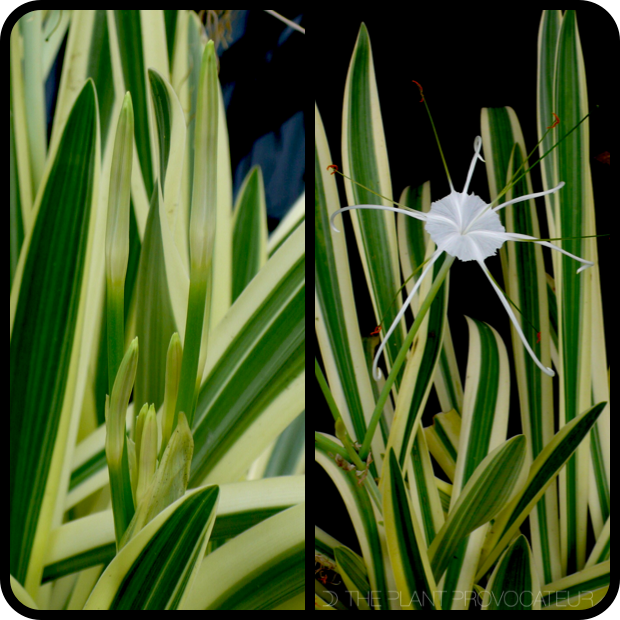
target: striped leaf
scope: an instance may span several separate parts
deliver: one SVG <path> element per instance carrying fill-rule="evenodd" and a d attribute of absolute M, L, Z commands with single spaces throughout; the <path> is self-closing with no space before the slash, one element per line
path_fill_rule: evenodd
<path fill-rule="evenodd" d="M 267 208 L 265 194 L 264 179 L 260 167 L 254 167 L 247 175 L 239 192 L 235 209 L 234 224 L 233 261 L 233 302 L 237 299 L 253 278 L 267 262 L 267 240 L 268 236 L 267 221 Z"/>
<path fill-rule="evenodd" d="M 401 597 L 401 603 L 405 608 L 434 610 L 441 609 L 437 596 L 437 587 L 427 552 L 425 539 L 416 515 L 412 508 L 399 465 L 394 450 L 390 448 L 383 499 L 386 533 L 388 546 L 397 586 Z"/>
<path fill-rule="evenodd" d="M 516 495 L 495 520 L 492 530 L 486 540 L 477 574 L 477 579 L 482 577 L 509 543 L 521 524 L 586 436 L 605 407 L 606 403 L 599 403 L 562 428 L 531 465 L 527 480 Z"/>
<path fill-rule="evenodd" d="M 434 575 L 437 580 L 441 577 L 461 541 L 469 534 L 495 517 L 504 507 L 519 484 L 525 458 L 526 442 L 524 436 L 520 435 L 509 440 L 489 454 L 474 471 L 457 500 L 453 505 L 442 529 L 435 538 L 429 549 L 429 554 Z"/>
<path fill-rule="evenodd" d="M 543 599 L 542 600 L 543 610 L 572 610 L 589 609 L 595 606 L 608 594 L 610 585 L 610 564 L 609 560 L 589 567 L 577 573 L 573 574 L 547 585 L 542 588 Z"/>
<path fill-rule="evenodd" d="M 547 282 L 541 245 L 531 243 L 507 243 L 500 252 L 507 295 L 520 310 L 516 317 L 531 348 L 544 366 L 551 367 L 551 333 Z M 513 327 L 512 339 L 523 430 L 528 440 L 528 462 L 537 457 L 554 435 L 553 417 L 547 414 L 553 407 L 552 379 L 540 371 L 523 347 L 520 337 Z M 520 167 L 527 152 L 519 122 L 513 108 L 484 108 L 482 112 L 482 130 L 491 198 L 495 198 Z M 533 552 L 543 580 L 549 581 L 560 576 L 559 536 L 557 526 L 557 489 L 552 486 L 531 516 Z M 503 208 L 499 213 L 507 230 L 540 238 L 540 229 L 534 200 Z M 529 173 L 504 196 L 509 199 L 533 192 Z"/>
<path fill-rule="evenodd" d="M 350 64 L 345 87 L 342 137 L 342 157 L 344 173 L 370 190 L 365 189 L 344 179 L 349 205 L 370 204 L 385 204 L 374 192 L 390 199 L 392 191 L 370 40 L 366 26 L 362 23 Z M 351 214 L 355 235 L 378 325 L 382 321 L 387 325 L 392 325 L 401 304 L 392 305 L 391 302 L 400 287 L 395 225 L 393 215 L 387 212 L 372 210 L 352 210 Z M 404 340 L 404 322 L 393 333 L 385 350 L 389 367 L 399 352 Z"/>
<path fill-rule="evenodd" d="M 215 525 L 210 537 L 211 541 L 222 543 L 240 534 L 277 513 L 305 501 L 305 477 L 296 476 L 224 485 L 220 487 L 220 497 Z M 111 510 L 107 510 L 65 524 L 53 530 L 50 536 L 49 547 L 43 579 L 45 583 L 75 572 L 102 564 L 107 564 L 114 558 L 116 550 L 113 518 Z"/>
<path fill-rule="evenodd" d="M 214 486 L 192 492 L 164 511 L 127 544 L 110 564 L 94 589 L 84 608 L 89 610 L 175 610 L 180 608 L 186 599 L 195 579 L 214 524 L 220 488 Z"/>
<path fill-rule="evenodd" d="M 526 538 L 521 534 L 511 545 L 500 559 L 485 589 L 482 604 L 482 610 L 541 610 L 540 582 L 533 561 L 530 548 Z"/>
<path fill-rule="evenodd" d="M 78 327 L 83 317 L 86 301 L 84 280 L 88 269 L 87 259 L 93 231 L 91 212 L 97 198 L 99 133 L 96 96 L 93 81 L 88 81 L 81 90 L 66 124 L 61 140 L 44 178 L 35 207 L 36 220 L 32 232 L 25 241 L 11 297 L 10 372 L 10 427 L 11 437 L 10 472 L 11 574 L 32 593 L 36 592 L 42 569 L 42 550 L 37 548 L 48 536 L 67 438 L 77 374 L 76 353 L 82 344 Z"/>
<path fill-rule="evenodd" d="M 190 595 L 181 608 L 185 610 L 271 610 L 303 592 L 306 573 L 305 536 L 305 503 L 301 503 L 266 520 L 228 542 L 206 557 L 203 562 Z"/>
<path fill-rule="evenodd" d="M 451 496 L 451 506 L 448 519 L 476 469 L 491 452 L 499 447 L 507 435 L 510 385 L 508 358 L 505 346 L 498 333 L 490 326 L 466 317 L 469 330 L 469 352 L 462 415 L 460 419 L 456 465 Z M 486 528 L 481 528 L 462 540 L 449 559 L 443 583 L 442 610 L 466 610 L 469 602 L 466 597 L 459 596 L 460 592 L 473 590 L 475 569 Z"/>
<path fill-rule="evenodd" d="M 387 550 L 383 547 L 381 539 L 385 535 L 384 528 L 374 519 L 373 506 L 365 486 L 360 486 L 353 472 L 346 472 L 338 467 L 332 455 L 338 452 L 342 447 L 338 441 L 325 435 L 315 433 L 315 461 L 323 468 L 333 481 L 344 500 L 357 535 L 368 572 L 368 579 L 374 594 L 373 600 L 375 607 L 382 610 L 399 609 L 399 601 L 390 600 L 388 596 L 388 579 L 392 577 L 386 568 Z"/>
<path fill-rule="evenodd" d="M 372 610 L 368 604 L 371 594 L 367 576 L 367 572 L 362 558 L 346 547 L 341 546 L 334 549 L 334 555 L 336 562 L 336 569 L 338 573 L 342 578 L 347 590 L 353 597 L 356 605 L 359 610 Z"/>
<path fill-rule="evenodd" d="M 198 401 L 194 433 L 195 447 L 190 486 L 216 481 L 220 483 L 236 481 L 305 408 L 305 223 L 289 239 L 252 281 L 213 335 L 205 372 L 205 379 Z"/>
<path fill-rule="evenodd" d="M 358 322 L 345 236 L 337 233 L 330 228 L 330 217 L 340 206 L 335 179 L 327 172 L 327 166 L 333 163 L 319 112 L 315 105 L 315 319 L 316 331 L 327 378 L 339 410 L 351 436 L 361 442 L 366 433 L 367 423 L 374 408 L 374 394 L 369 371 L 363 363 L 364 351 Z M 377 434 L 372 446 L 374 455 L 380 455 L 384 450 L 384 440 Z M 377 469 L 381 472 L 381 461 L 377 459 Z"/>

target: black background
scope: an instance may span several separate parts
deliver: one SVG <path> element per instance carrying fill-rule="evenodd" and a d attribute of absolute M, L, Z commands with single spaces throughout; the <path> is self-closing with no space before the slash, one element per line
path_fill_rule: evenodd
<path fill-rule="evenodd" d="M 430 179 L 432 201 L 449 194 L 449 188 L 424 106 L 419 101 L 419 91 L 411 80 L 421 82 L 436 125 L 455 188 L 461 191 L 473 152 L 473 138 L 480 134 L 480 108 L 510 105 L 517 113 L 529 151 L 536 145 L 536 91 L 537 39 L 542 10 L 527 7 L 516 10 L 510 4 L 483 5 L 490 8 L 471 8 L 470 4 L 450 5 L 435 3 L 437 8 L 412 8 L 406 11 L 355 11 L 328 15 L 317 27 L 321 43 L 313 56 L 316 102 L 326 130 L 334 163 L 341 165 L 340 140 L 343 95 L 348 67 L 361 22 L 367 25 L 371 42 L 391 172 L 393 194 L 397 198 L 407 185 L 416 186 Z M 582 1 L 576 10 L 585 63 L 590 112 L 590 154 L 598 233 L 610 233 L 611 212 L 617 208 L 617 200 L 611 190 L 612 178 L 611 166 L 593 159 L 600 153 L 613 150 L 618 128 L 617 105 L 618 29 L 612 17 L 599 6 Z M 468 337 L 464 315 L 487 322 L 500 332 L 511 357 L 511 343 L 509 318 L 479 266 L 456 261 L 451 270 L 449 319 L 461 373 L 466 368 Z M 342 502 L 322 468 L 315 464 L 314 469 L 322 490 L 327 489 L 329 505 L 322 501 L 314 522 L 356 550 L 359 546 Z M 610 239 L 597 239 L 608 334 L 613 316 L 610 307 Z M 361 332 L 367 336 L 376 326 L 368 297 L 360 296 L 358 310 Z M 487 200 L 489 195 L 484 164 L 478 164 L 469 190 Z M 317 409 L 316 430 L 334 434 L 333 419 L 322 399 Z M 513 373 L 510 436 L 521 431 Z M 433 393 L 423 420 L 426 426 L 440 409 Z M 501 282 L 500 260 L 496 257 L 486 261 L 494 277 Z M 537 167 L 532 171 L 533 191 L 543 190 Z M 539 215 L 544 223 L 544 199 L 538 199 Z M 352 260 L 354 279 L 361 269 L 359 262 Z M 543 249 L 550 273 L 551 250 Z M 345 218 L 345 229 L 351 238 L 350 218 Z M 342 205 L 347 202 L 339 180 Z M 541 237 L 549 236 L 543 226 Z"/>

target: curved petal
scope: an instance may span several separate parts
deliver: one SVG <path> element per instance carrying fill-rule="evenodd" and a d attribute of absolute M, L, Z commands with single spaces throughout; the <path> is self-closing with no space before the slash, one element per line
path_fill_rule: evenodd
<path fill-rule="evenodd" d="M 372 373 L 376 381 L 380 380 L 381 376 L 381 372 L 378 366 L 378 361 L 381 354 L 387 343 L 390 336 L 402 318 L 406 310 L 425 277 L 441 253 L 444 251 L 443 248 L 437 248 L 429 260 L 427 265 L 423 271 L 420 277 L 416 282 L 414 286 L 382 341 L 377 351 L 373 362 Z"/>
<path fill-rule="evenodd" d="M 570 253 L 555 245 L 545 241 L 543 241 L 527 235 L 507 232 L 505 236 L 507 240 L 520 241 L 530 241 L 550 248 L 560 252 L 580 262 L 584 263 L 584 266 L 578 269 L 577 272 L 578 273 L 594 265 L 594 263 Z"/>
<path fill-rule="evenodd" d="M 474 149 L 475 153 L 469 168 L 468 174 L 464 188 L 462 193 L 467 194 L 470 182 L 475 168 L 476 160 L 479 159 L 484 162 L 484 160 L 480 154 L 480 152 L 482 145 L 482 141 L 480 136 L 476 136 L 474 143 Z"/>
<path fill-rule="evenodd" d="M 349 210 L 358 209 L 370 209 L 391 211 L 404 214 L 419 220 L 426 221 L 427 217 L 425 213 L 414 210 L 408 210 L 399 208 L 380 205 L 355 205 L 341 208 L 334 212 L 330 218 L 330 224 L 333 230 L 337 232 L 341 232 L 333 225 L 333 220 L 337 215 Z"/>
<path fill-rule="evenodd" d="M 515 198 L 511 200 L 497 206 L 493 208 L 493 211 L 497 211 L 511 204 L 513 204 L 534 198 L 540 197 L 557 191 L 562 188 L 566 183 L 562 181 L 559 185 L 554 188 L 545 191 L 529 194 Z"/>
<path fill-rule="evenodd" d="M 538 359 L 529 345 L 513 312 L 503 293 L 496 284 L 488 271 L 483 261 L 478 260 L 478 262 L 497 294 L 500 300 L 507 312 L 525 347 L 532 359 L 541 370 L 546 374 L 551 377 L 555 376 L 555 372 L 550 368 L 544 366 Z"/>

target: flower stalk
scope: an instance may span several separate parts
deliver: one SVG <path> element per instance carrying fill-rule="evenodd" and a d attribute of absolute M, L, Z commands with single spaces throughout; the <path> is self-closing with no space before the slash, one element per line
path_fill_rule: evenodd
<path fill-rule="evenodd" d="M 108 346 L 109 390 L 112 391 L 115 379 L 125 352 L 124 309 L 124 291 L 129 255 L 130 203 L 134 131 L 134 119 L 131 95 L 127 92 L 123 102 L 118 123 L 111 171 L 106 240 L 106 281 Z"/>
<path fill-rule="evenodd" d="M 181 341 L 178 333 L 174 333 L 171 339 L 167 356 L 165 393 L 164 398 L 162 424 L 162 441 L 160 451 L 160 458 L 162 457 L 174 430 L 175 412 L 179 390 L 183 352 Z"/>
<path fill-rule="evenodd" d="M 383 409 L 389 396 L 391 389 L 402 366 L 406 359 L 408 352 L 419 329 L 431 305 L 444 282 L 455 257 L 446 255 L 439 271 L 426 297 L 422 303 L 413 323 L 394 362 L 378 399 L 359 453 L 360 459 L 365 460 L 368 456 L 373 437 L 383 413 Z M 407 307 L 414 295 L 431 263 L 416 283 L 403 307 Z M 372 367 L 375 368 L 379 352 Z M 402 318 L 397 316 L 395 323 Z M 383 342 L 387 342 L 387 335 Z"/>
<path fill-rule="evenodd" d="M 178 399 L 172 428 L 176 427 L 179 412 L 185 412 L 191 429 L 194 417 L 199 380 L 198 373 L 203 332 L 209 325 L 209 311 L 207 302 L 212 282 L 212 267 L 215 237 L 217 204 L 217 168 L 219 89 L 216 58 L 213 41 L 209 41 L 204 51 L 201 69 L 195 137 L 195 163 L 190 226 L 190 252 L 191 266 L 189 298 L 185 342 Z"/>
<path fill-rule="evenodd" d="M 134 339 L 121 363 L 111 395 L 106 402 L 106 454 L 109 471 L 116 539 L 118 548 L 123 535 L 133 517 L 134 507 L 132 488 L 129 470 L 128 449 L 126 431 L 126 422 L 128 405 L 135 381 L 139 354 L 138 339 Z"/>
<path fill-rule="evenodd" d="M 152 481 L 157 467 L 158 445 L 158 435 L 157 416 L 154 405 L 150 405 L 144 423 L 140 440 L 140 454 L 138 462 L 138 481 L 136 495 L 136 505 L 139 505 Z"/>

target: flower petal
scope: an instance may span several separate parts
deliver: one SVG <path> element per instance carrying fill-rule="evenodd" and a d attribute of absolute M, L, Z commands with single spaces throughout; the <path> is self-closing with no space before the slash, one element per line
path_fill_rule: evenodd
<path fill-rule="evenodd" d="M 504 237 L 508 240 L 519 241 L 530 241 L 550 248 L 560 252 L 580 262 L 584 263 L 584 266 L 579 268 L 576 273 L 578 273 L 594 265 L 594 263 L 570 253 L 555 245 L 545 241 L 543 241 L 527 235 L 507 232 Z"/>
<path fill-rule="evenodd" d="M 443 248 L 438 247 L 429 260 L 428 263 L 409 294 L 405 302 L 398 313 L 389 329 L 385 335 L 377 351 L 373 362 L 372 373 L 376 381 L 380 380 L 382 375 L 381 371 L 378 367 L 379 358 L 388 341 L 390 336 L 402 318 L 406 310 L 409 306 L 415 294 L 419 288 L 422 282 L 438 257 L 442 254 Z"/>
<path fill-rule="evenodd" d="M 493 208 L 493 211 L 497 212 L 499 210 L 511 204 L 513 204 L 527 200 L 539 197 L 556 192 L 564 186 L 565 182 L 562 181 L 559 185 L 554 188 L 545 191 L 529 194 L 515 198 L 511 200 L 501 204 Z"/>
<path fill-rule="evenodd" d="M 509 304 L 504 295 L 494 281 L 485 265 L 483 261 L 478 261 L 483 271 L 489 280 L 492 286 L 496 292 L 500 300 L 507 312 L 516 330 L 531 358 L 542 371 L 544 373 L 551 377 L 555 376 L 555 372 L 550 368 L 544 366 L 538 359 L 534 353 L 526 339 L 518 322 Z"/>
<path fill-rule="evenodd" d="M 392 212 L 401 213 L 420 220 L 426 221 L 427 218 L 427 214 L 413 209 L 409 210 L 399 208 L 380 205 L 352 205 L 354 206 L 349 206 L 339 209 L 333 213 L 330 219 L 330 224 L 333 230 L 337 232 L 341 232 L 334 226 L 333 221 L 336 216 L 346 211 L 357 209 L 370 209 L 392 211 Z"/>

